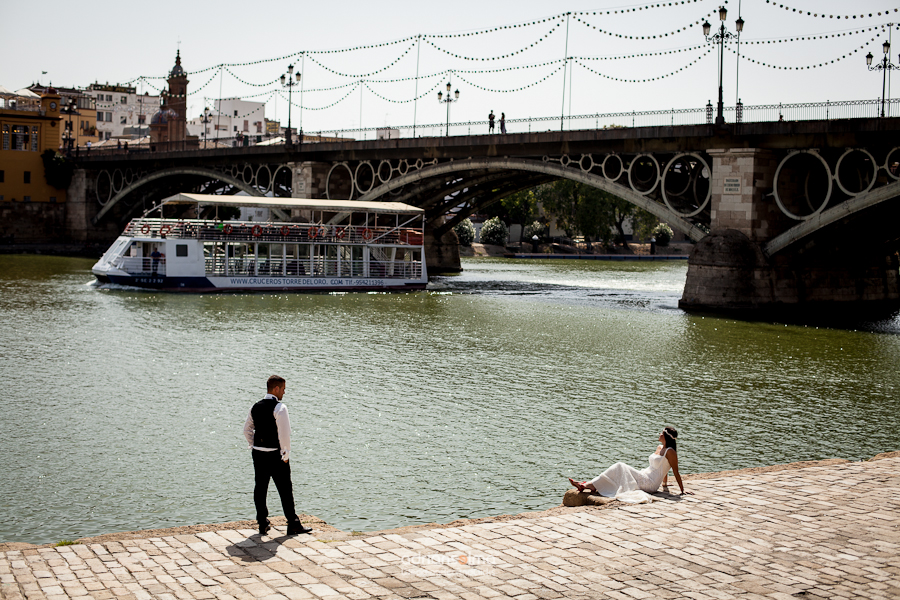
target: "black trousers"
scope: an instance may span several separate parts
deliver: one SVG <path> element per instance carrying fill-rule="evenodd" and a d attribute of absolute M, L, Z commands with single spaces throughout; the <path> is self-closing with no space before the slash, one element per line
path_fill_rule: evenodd
<path fill-rule="evenodd" d="M 279 493 L 285 517 L 289 522 L 297 520 L 295 509 L 292 487 L 290 465 L 281 460 L 280 451 L 265 452 L 265 451 L 252 450 L 252 455 L 255 475 L 254 501 L 256 509 L 258 522 L 263 523 L 269 515 L 266 501 L 269 479 L 273 480 Z"/>

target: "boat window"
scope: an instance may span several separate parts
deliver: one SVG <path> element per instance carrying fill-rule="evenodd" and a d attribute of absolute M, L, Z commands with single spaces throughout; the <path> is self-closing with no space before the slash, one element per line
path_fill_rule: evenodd
<path fill-rule="evenodd" d="M 188 244 L 176 244 L 176 257 L 188 257 Z"/>

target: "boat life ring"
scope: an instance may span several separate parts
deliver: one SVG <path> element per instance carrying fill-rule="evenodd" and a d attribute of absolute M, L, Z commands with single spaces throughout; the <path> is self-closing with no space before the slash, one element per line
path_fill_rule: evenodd
<path fill-rule="evenodd" d="M 149 234 L 151 230 L 151 228 L 149 224 L 145 223 L 141 226 L 141 233 L 145 235 Z"/>
<path fill-rule="evenodd" d="M 319 232 L 317 227 L 311 227 L 307 229 L 307 235 L 310 239 L 314 239 L 319 236 L 318 235 Z"/>
<path fill-rule="evenodd" d="M 346 235 L 347 227 L 342 227 L 344 228 L 336 228 L 335 231 L 335 237 L 339 239 L 343 239 Z"/>
<path fill-rule="evenodd" d="M 374 234 L 373 233 L 369 228 L 363 228 L 361 233 L 361 237 L 365 240 L 370 240 L 372 239 Z"/>
<path fill-rule="evenodd" d="M 165 225 L 160 228 L 160 236 L 163 237 L 168 235 L 171 231 L 173 227 L 170 225 Z"/>
<path fill-rule="evenodd" d="M 231 234 L 233 230 L 233 226 L 231 224 L 228 224 L 224 225 L 223 230 L 224 234 L 229 235 Z"/>
<path fill-rule="evenodd" d="M 259 225 L 254 225 L 252 228 L 251 232 L 253 237 L 260 237 L 262 234 L 262 227 Z"/>
<path fill-rule="evenodd" d="M 290 231 L 290 230 L 289 226 L 285 225 L 281 227 L 281 236 L 285 236 L 289 235 Z"/>

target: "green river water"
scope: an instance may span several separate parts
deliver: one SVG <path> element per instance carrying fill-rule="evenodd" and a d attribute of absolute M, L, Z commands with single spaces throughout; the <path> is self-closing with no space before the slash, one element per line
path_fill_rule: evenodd
<path fill-rule="evenodd" d="M 340 529 L 362 531 L 547 508 L 559 504 L 569 476 L 590 478 L 616 460 L 644 467 L 664 423 L 678 427 L 681 471 L 702 472 L 834 457 L 861 459 L 900 448 L 900 319 L 849 330 L 744 322 L 685 314 L 677 308 L 686 272 L 685 262 L 649 263 L 467 259 L 463 275 L 433 279 L 428 291 L 408 294 L 252 294 L 180 295 L 91 286 L 90 260 L 39 256 L 0 256 L 0 384 L 1 388 L 0 541 L 50 542 L 110 532 L 254 518 L 251 461 L 241 430 L 251 404 L 263 395 L 265 378 L 273 372 L 285 376 L 293 433 L 292 471 L 298 511 L 317 515 Z M 273 485 L 268 506 L 276 516 L 281 511 Z"/>

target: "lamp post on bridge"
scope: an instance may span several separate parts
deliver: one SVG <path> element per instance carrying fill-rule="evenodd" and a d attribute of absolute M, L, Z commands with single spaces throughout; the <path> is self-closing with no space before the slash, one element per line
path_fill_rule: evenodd
<path fill-rule="evenodd" d="M 449 114 L 450 104 L 453 102 L 458 101 L 460 93 L 458 89 L 454 92 L 454 97 L 451 97 L 451 84 L 449 81 L 446 85 L 447 96 L 445 100 L 443 97 L 443 93 L 439 91 L 438 94 L 438 99 L 439 103 L 445 103 L 447 106 L 446 128 L 445 137 L 449 136 Z"/>
<path fill-rule="evenodd" d="M 718 43 L 720 48 L 719 67 L 719 87 L 717 111 L 717 115 L 715 121 L 715 126 L 723 126 L 725 122 L 723 113 L 724 109 L 723 102 L 723 76 L 724 42 L 732 40 L 738 40 L 743 28 L 744 22 L 740 16 L 735 23 L 736 33 L 732 33 L 725 30 L 724 23 L 727 17 L 727 10 L 723 5 L 719 10 L 719 17 L 721 22 L 720 27 L 718 32 L 710 36 L 711 26 L 706 20 L 703 24 L 703 32 L 707 42 Z"/>
<path fill-rule="evenodd" d="M 280 81 L 282 86 L 287 88 L 289 93 L 289 115 L 288 126 L 285 137 L 286 145 L 292 145 L 291 134 L 291 91 L 293 87 L 299 85 L 301 78 L 301 74 L 299 71 L 294 74 L 294 66 L 292 64 L 288 66 L 287 74 L 282 74 L 280 77 Z M 291 77 L 295 74 L 295 80 Z"/>
<path fill-rule="evenodd" d="M 212 120 L 210 114 L 210 110 L 208 106 L 203 109 L 203 115 L 200 120 L 203 125 L 204 150 L 207 146 L 208 130 L 208 125 Z"/>
<path fill-rule="evenodd" d="M 874 57 L 870 51 L 867 55 L 866 59 L 868 70 L 872 71 L 879 70 L 883 71 L 883 88 L 881 102 L 881 117 L 885 118 L 886 75 L 890 70 L 900 68 L 900 67 L 889 62 L 890 42 L 886 40 L 883 44 L 883 48 L 884 56 L 882 61 L 877 64 L 872 65 Z"/>

